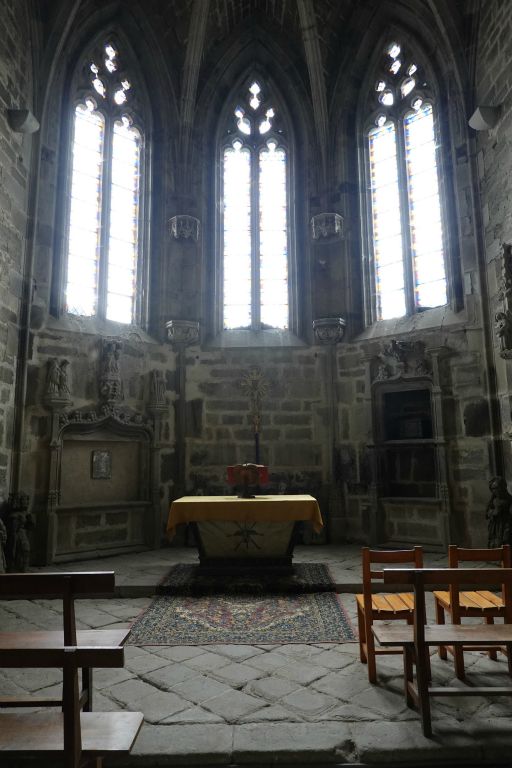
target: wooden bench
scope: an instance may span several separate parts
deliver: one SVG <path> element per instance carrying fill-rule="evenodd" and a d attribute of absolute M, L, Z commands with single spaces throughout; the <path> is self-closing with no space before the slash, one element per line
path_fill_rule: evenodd
<path fill-rule="evenodd" d="M 38 757 L 42 766 L 54 765 L 56 760 L 60 759 L 65 768 L 84 768 L 90 766 L 101 768 L 103 755 L 127 755 L 130 751 L 142 724 L 143 716 L 141 712 L 82 712 L 78 681 L 78 669 L 97 667 L 104 668 L 115 668 L 124 666 L 124 649 L 120 647 L 96 647 L 26 648 L 0 648 L 0 667 L 22 668 L 63 668 L 63 682 L 62 711 L 57 712 L 43 711 L 16 713 L 0 712 L 0 762 L 4 765 L 6 760 L 14 759 L 17 767 L 21 757 Z"/>
<path fill-rule="evenodd" d="M 430 696 L 470 696 L 512 695 L 512 686 L 435 687 L 429 684 L 429 647 L 434 646 L 473 647 L 492 646 L 504 648 L 508 661 L 508 673 L 512 675 L 512 568 L 473 569 L 462 568 L 428 569 L 384 569 L 384 584 L 407 584 L 413 587 L 415 595 L 414 626 L 386 625 L 373 625 L 373 636 L 382 647 L 402 645 L 404 652 L 404 679 L 405 695 L 408 706 L 416 706 L 420 713 L 424 735 L 428 737 L 432 735 Z M 504 598 L 504 624 L 467 624 L 445 625 L 429 624 L 425 622 L 425 588 L 432 590 L 444 584 L 449 585 L 486 585 L 493 588 L 502 585 Z M 417 674 L 414 680 L 414 666 Z"/>
<path fill-rule="evenodd" d="M 97 572 L 43 573 L 0 574 L 0 599 L 62 599 L 63 619 L 63 630 L 35 630 L 8 632 L 0 632 L 0 651 L 35 650 L 58 650 L 66 646 L 105 647 L 120 647 L 129 633 L 129 629 L 103 629 L 77 630 L 75 616 L 75 599 L 90 597 L 97 598 L 114 596 L 115 576 L 113 571 Z M 0 707 L 50 707 L 61 706 L 63 699 L 54 697 L 29 696 L 0 696 Z M 88 665 L 82 668 L 82 688 L 80 696 L 81 707 L 86 711 L 92 711 L 93 667 Z"/>

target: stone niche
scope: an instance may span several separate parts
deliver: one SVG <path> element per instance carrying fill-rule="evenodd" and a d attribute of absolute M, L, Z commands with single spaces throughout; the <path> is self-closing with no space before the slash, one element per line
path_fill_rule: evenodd
<path fill-rule="evenodd" d="M 151 471 L 152 461 L 152 430 L 145 425 L 127 422 L 112 415 L 101 418 L 93 418 L 89 421 L 78 419 L 69 421 L 59 432 L 59 439 L 53 443 L 52 460 L 54 487 L 50 489 L 48 504 L 48 534 L 47 561 L 54 562 L 139 550 L 154 546 L 156 534 L 156 513 L 152 495 Z"/>

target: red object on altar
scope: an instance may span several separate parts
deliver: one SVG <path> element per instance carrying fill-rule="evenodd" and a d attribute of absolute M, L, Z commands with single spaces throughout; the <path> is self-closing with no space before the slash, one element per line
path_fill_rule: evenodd
<path fill-rule="evenodd" d="M 234 487 L 241 487 L 243 492 L 239 495 L 243 498 L 250 498 L 249 490 L 249 486 L 258 486 L 268 484 L 268 466 L 250 463 L 227 466 L 227 475 L 228 483 Z"/>

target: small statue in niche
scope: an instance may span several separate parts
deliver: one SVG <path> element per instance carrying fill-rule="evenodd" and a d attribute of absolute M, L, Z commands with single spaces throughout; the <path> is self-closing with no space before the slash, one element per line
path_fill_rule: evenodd
<path fill-rule="evenodd" d="M 500 353 L 506 352 L 510 347 L 510 336 L 512 328 L 511 315 L 509 311 L 500 310 L 496 312 L 494 317 L 496 334 L 498 338 Z"/>
<path fill-rule="evenodd" d="M 512 502 L 512 496 L 508 491 L 505 480 L 500 476 L 494 476 L 489 482 L 489 488 L 492 495 L 487 505 L 486 514 L 486 518 L 488 521 L 488 548 L 499 547 L 510 542 Z"/>
<path fill-rule="evenodd" d="M 7 522 L 8 524 L 7 561 L 7 570 L 10 572 L 25 572 L 29 570 L 30 556 L 30 544 L 28 536 L 28 531 L 34 527 L 33 519 L 30 513 L 14 512 L 9 515 Z"/>

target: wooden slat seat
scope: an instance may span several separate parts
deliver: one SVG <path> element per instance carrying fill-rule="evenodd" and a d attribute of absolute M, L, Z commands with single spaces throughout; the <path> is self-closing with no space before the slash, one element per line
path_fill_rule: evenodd
<path fill-rule="evenodd" d="M 460 624 L 463 618 L 479 618 L 488 623 L 493 623 L 496 618 L 502 619 L 505 611 L 503 595 L 497 595 L 487 590 L 460 591 L 455 583 L 448 591 L 442 590 L 434 590 L 436 619 L 439 624 L 445 623 L 447 613 L 450 617 L 453 624 Z M 450 544 L 448 552 L 448 564 L 450 568 L 457 568 L 461 562 L 475 562 L 494 563 L 503 567 L 512 567 L 510 546 L 506 545 L 496 548 L 479 549 L 463 548 Z M 439 657 L 447 659 L 447 651 L 453 655 L 456 676 L 460 679 L 464 679 L 464 646 L 439 645 Z M 492 660 L 496 660 L 498 651 L 504 649 L 491 646 L 479 650 L 486 650 Z"/>
<path fill-rule="evenodd" d="M 2 757 L 27 757 L 36 753 L 41 755 L 42 759 L 56 758 L 64 752 L 64 715 L 60 712 L 43 711 L 32 713 L 28 716 L 21 713 L 0 713 L 0 762 Z M 114 754 L 125 755 L 129 754 L 142 723 L 143 717 L 141 712 L 80 712 L 80 726 L 82 750 L 82 757 L 99 757 Z"/>
<path fill-rule="evenodd" d="M 371 683 L 375 683 L 377 679 L 376 664 L 376 655 L 391 654 L 402 654 L 402 647 L 393 648 L 387 647 L 376 648 L 372 631 L 373 621 L 392 620 L 400 620 L 413 623 L 414 599 L 412 593 L 394 593 L 388 594 L 374 593 L 377 584 L 382 581 L 383 575 L 382 564 L 411 564 L 418 568 L 422 566 L 423 560 L 422 548 L 418 546 L 408 550 L 373 550 L 367 547 L 362 547 L 362 571 L 363 593 L 356 595 L 360 656 L 360 662 L 368 664 L 368 678 Z M 376 569 L 375 564 L 380 567 Z"/>
<path fill-rule="evenodd" d="M 487 569 L 450 568 L 446 569 L 385 569 L 383 582 L 391 584 L 411 584 L 414 589 L 415 605 L 413 626 L 403 626 L 392 623 L 373 625 L 373 636 L 382 648 L 402 646 L 404 654 L 404 679 L 405 695 L 408 706 L 417 706 L 421 714 L 423 731 L 426 736 L 432 736 L 430 696 L 480 696 L 503 695 L 512 696 L 512 686 L 469 686 L 465 687 L 429 686 L 430 674 L 429 648 L 433 646 L 450 646 L 456 649 L 470 648 L 475 649 L 491 646 L 504 646 L 507 651 L 508 673 L 512 674 L 512 568 L 491 568 Z M 481 623 L 463 624 L 427 624 L 425 610 L 425 587 L 432 589 L 442 583 L 458 587 L 471 584 L 502 585 L 504 605 L 504 624 Z"/>

